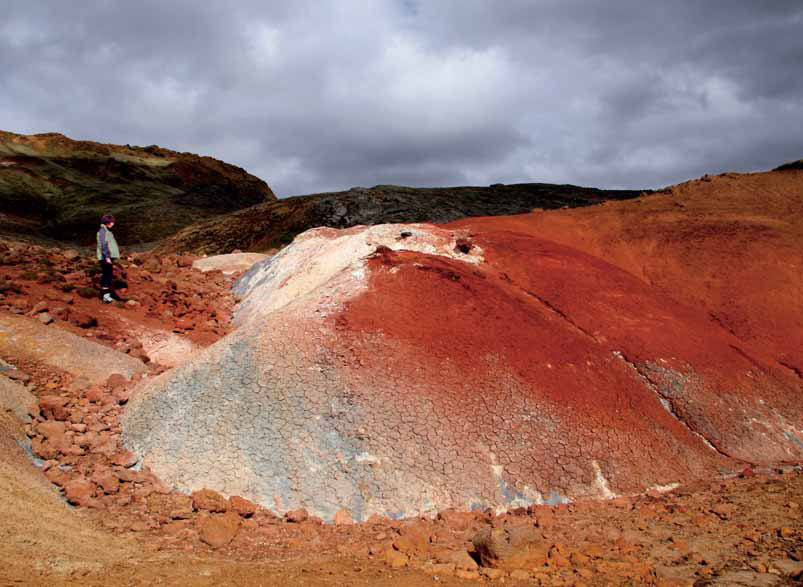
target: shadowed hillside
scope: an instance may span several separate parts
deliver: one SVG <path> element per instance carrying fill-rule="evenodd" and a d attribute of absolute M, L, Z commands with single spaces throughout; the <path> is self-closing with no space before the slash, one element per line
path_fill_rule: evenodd
<path fill-rule="evenodd" d="M 240 168 L 209 157 L 171 151 L 157 146 L 141 147 L 111 145 L 70 139 L 60 134 L 20 135 L 0 131 L 0 231 L 6 234 L 23 234 L 82 242 L 92 241 L 99 217 L 104 213 L 111 212 L 124 220 L 115 230 L 122 242 L 129 244 L 147 243 L 166 237 L 192 222 L 275 199 L 274 194 L 265 182 Z"/>

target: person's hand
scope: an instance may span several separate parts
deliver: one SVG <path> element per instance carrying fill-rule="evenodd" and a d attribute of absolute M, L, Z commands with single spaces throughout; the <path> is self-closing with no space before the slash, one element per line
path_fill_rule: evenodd
<path fill-rule="evenodd" d="M 105 260 L 107 264 L 108 263 L 111 264 L 112 260 L 108 257 L 107 256 Z"/>

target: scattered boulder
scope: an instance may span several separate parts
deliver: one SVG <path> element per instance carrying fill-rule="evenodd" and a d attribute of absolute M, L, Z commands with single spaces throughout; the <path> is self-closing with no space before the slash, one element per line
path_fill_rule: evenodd
<path fill-rule="evenodd" d="M 76 311 L 70 313 L 70 321 L 80 328 L 88 329 L 89 328 L 94 328 L 98 326 L 98 322 L 96 318 L 84 312 Z"/>
<path fill-rule="evenodd" d="M 120 482 L 117 476 L 108 467 L 97 467 L 90 478 L 91 482 L 98 486 L 107 494 L 116 494 L 119 490 Z"/>
<path fill-rule="evenodd" d="M 154 256 L 149 256 L 144 262 L 142 266 L 148 272 L 156 274 L 161 273 L 162 269 L 162 265 L 158 257 Z"/>
<path fill-rule="evenodd" d="M 197 511 L 220 512 L 226 512 L 228 509 L 228 501 L 221 495 L 217 492 L 213 490 L 205 488 L 192 493 L 192 498 L 193 506 Z"/>
<path fill-rule="evenodd" d="M 298 509 L 292 510 L 285 513 L 285 520 L 290 523 L 301 523 L 307 520 L 309 517 L 308 511 L 304 508 L 300 508 Z"/>
<path fill-rule="evenodd" d="M 67 420 L 69 413 L 66 406 L 68 405 L 70 400 L 68 398 L 59 396 L 44 396 L 39 399 L 39 408 L 43 417 L 46 419 Z"/>
<path fill-rule="evenodd" d="M 128 381 L 125 376 L 119 373 L 114 373 L 106 380 L 105 385 L 113 391 L 115 391 L 119 388 L 126 385 Z"/>
<path fill-rule="evenodd" d="M 138 462 L 138 458 L 135 454 L 130 451 L 124 450 L 126 451 L 120 451 L 114 454 L 110 459 L 112 464 L 123 467 L 128 468 L 133 467 Z"/>
<path fill-rule="evenodd" d="M 38 433 L 42 435 L 46 439 L 52 439 L 61 437 L 65 434 L 67 425 L 65 421 L 51 420 L 47 420 L 36 425 L 36 429 Z"/>
<path fill-rule="evenodd" d="M 237 534 L 241 524 L 241 520 L 240 516 L 233 512 L 229 512 L 222 514 L 203 517 L 199 523 L 199 536 L 202 542 L 206 543 L 213 548 L 220 548 L 229 544 Z"/>
<path fill-rule="evenodd" d="M 529 546 L 535 541 L 540 539 L 540 535 L 535 528 L 526 526 L 507 528 L 489 526 L 479 531 L 472 539 L 475 554 L 480 564 L 486 567 L 511 569 L 520 568 L 527 565 L 527 561 L 534 556 L 543 557 L 543 552 L 530 552 Z"/>
<path fill-rule="evenodd" d="M 95 486 L 92 482 L 82 477 L 78 477 L 66 483 L 63 488 L 65 497 L 70 504 L 84 506 L 90 505 L 94 502 Z"/>
<path fill-rule="evenodd" d="M 44 324 L 48 325 L 55 321 L 54 320 L 52 316 L 51 316 L 49 312 L 41 312 L 36 316 L 39 321 Z"/>
<path fill-rule="evenodd" d="M 245 518 L 249 518 L 255 514 L 257 510 L 257 505 L 250 501 L 239 496 L 231 496 L 229 499 L 228 510 L 236 513 Z"/>

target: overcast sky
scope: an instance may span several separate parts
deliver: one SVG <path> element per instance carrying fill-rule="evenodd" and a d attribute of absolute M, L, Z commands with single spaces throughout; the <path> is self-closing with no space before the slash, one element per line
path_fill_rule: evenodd
<path fill-rule="evenodd" d="M 799 0 L 578 1 L 562 0 L 232 0 L 228 1 L 140 0 L 4 0 L 0 26 L 0 129 L 23 133 L 58 131 L 74 138 L 165 147 L 210 155 L 239 165 L 266 180 L 280 196 L 390 183 L 421 186 L 480 185 L 533 181 L 627 188 L 660 187 L 711 172 L 763 170 L 803 156 L 803 2 Z"/>

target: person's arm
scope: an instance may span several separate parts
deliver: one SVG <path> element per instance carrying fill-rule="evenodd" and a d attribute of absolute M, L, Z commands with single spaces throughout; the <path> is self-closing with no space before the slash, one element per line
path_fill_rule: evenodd
<path fill-rule="evenodd" d="M 107 230 L 106 230 L 105 226 L 102 226 L 99 232 L 100 237 L 101 251 L 101 255 L 106 263 L 111 263 L 109 246 L 107 241 L 106 234 Z"/>

